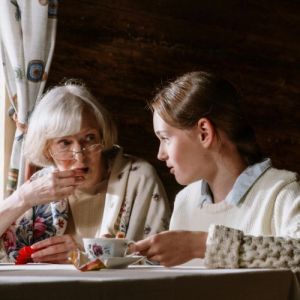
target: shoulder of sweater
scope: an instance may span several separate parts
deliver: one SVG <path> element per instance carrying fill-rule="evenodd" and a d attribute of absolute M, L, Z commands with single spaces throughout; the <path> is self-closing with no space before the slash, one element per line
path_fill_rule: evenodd
<path fill-rule="evenodd" d="M 273 168 L 269 168 L 260 178 L 259 181 L 263 182 L 264 183 L 272 185 L 277 184 L 282 185 L 286 185 L 290 183 L 299 181 L 299 175 L 296 173 L 291 171 L 280 169 Z"/>
<path fill-rule="evenodd" d="M 280 186 L 284 186 L 290 183 L 299 181 L 299 176 L 297 173 L 286 170 L 273 168 L 269 168 L 259 179 L 259 183 L 260 182 L 265 185 L 266 184 L 272 186 L 276 184 L 279 184 Z M 199 180 L 190 184 L 185 187 L 177 194 L 175 199 L 177 202 L 180 201 L 184 201 L 185 198 L 188 197 L 191 199 L 195 197 L 198 198 L 201 193 L 203 180 Z"/>

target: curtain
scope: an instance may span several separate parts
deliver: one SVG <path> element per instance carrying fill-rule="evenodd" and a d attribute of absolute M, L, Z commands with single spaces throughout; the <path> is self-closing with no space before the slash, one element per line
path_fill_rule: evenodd
<path fill-rule="evenodd" d="M 36 103 L 43 92 L 49 71 L 54 49 L 56 33 L 58 0 L 0 0 L 0 48 L 2 60 L 2 66 L 4 74 L 6 87 L 12 107 L 10 113 L 16 123 L 16 129 L 12 149 L 8 179 L 8 193 L 13 192 L 18 186 L 24 182 L 26 164 L 22 152 L 23 143 L 29 117 Z"/>

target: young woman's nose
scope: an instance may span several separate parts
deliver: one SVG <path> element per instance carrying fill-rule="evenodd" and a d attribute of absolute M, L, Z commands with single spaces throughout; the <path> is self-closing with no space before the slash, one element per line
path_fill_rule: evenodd
<path fill-rule="evenodd" d="M 167 160 L 167 154 L 164 150 L 162 145 L 160 145 L 159 148 L 158 152 L 157 157 L 159 160 L 163 161 Z"/>

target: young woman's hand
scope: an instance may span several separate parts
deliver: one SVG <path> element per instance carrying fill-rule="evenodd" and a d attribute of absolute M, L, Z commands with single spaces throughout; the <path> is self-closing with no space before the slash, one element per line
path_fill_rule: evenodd
<path fill-rule="evenodd" d="M 71 263 L 68 259 L 69 252 L 78 249 L 79 247 L 74 239 L 71 235 L 64 235 L 60 236 L 55 236 L 36 243 L 30 247 L 35 250 L 31 257 L 34 262 L 57 263 Z"/>
<path fill-rule="evenodd" d="M 182 264 L 194 258 L 203 258 L 205 254 L 206 245 L 207 233 L 203 232 L 189 231 L 165 231 L 135 243 L 133 248 L 134 252 L 138 252 L 143 255 L 147 256 L 148 259 L 159 262 L 162 265 L 169 267 L 177 265 Z"/>
<path fill-rule="evenodd" d="M 61 199 L 71 195 L 74 191 L 77 185 L 85 179 L 81 176 L 77 175 L 75 170 L 68 170 L 66 171 L 54 171 L 44 176 L 38 178 L 32 181 L 27 181 L 19 188 L 17 192 L 23 203 L 28 209 L 35 205 L 44 204 L 57 199 Z"/>

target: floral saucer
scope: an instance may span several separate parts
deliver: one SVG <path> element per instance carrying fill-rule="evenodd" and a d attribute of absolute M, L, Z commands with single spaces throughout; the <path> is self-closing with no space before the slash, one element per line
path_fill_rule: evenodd
<path fill-rule="evenodd" d="M 137 263 L 138 262 L 145 258 L 144 256 L 132 255 L 128 255 L 130 256 L 120 257 L 112 257 L 104 259 L 103 262 L 106 268 L 112 269 L 113 268 L 126 268 L 128 265 Z"/>

